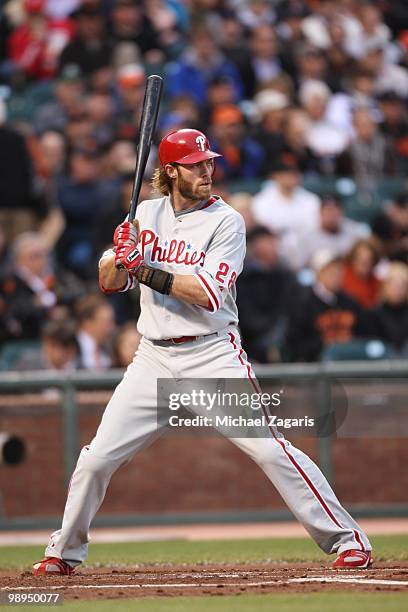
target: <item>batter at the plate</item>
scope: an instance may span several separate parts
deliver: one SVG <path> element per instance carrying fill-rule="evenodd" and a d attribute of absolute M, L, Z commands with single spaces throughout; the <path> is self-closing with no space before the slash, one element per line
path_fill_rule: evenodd
<path fill-rule="evenodd" d="M 235 282 L 242 269 L 245 252 L 245 228 L 243 218 L 218 196 L 211 195 L 214 160 L 219 155 L 212 151 L 205 135 L 195 129 L 173 131 L 161 141 L 159 148 L 160 168 L 156 171 L 154 183 L 163 195 L 157 199 L 141 202 L 137 210 L 137 227 L 125 221 L 114 232 L 114 249 L 107 251 L 100 260 L 99 275 L 101 289 L 106 293 L 130 290 L 138 281 L 141 286 L 141 313 L 137 326 L 143 337 L 139 349 L 108 404 L 97 432 L 90 445 L 83 448 L 71 480 L 61 529 L 52 534 L 43 560 L 34 565 L 34 574 L 70 574 L 87 556 L 90 524 L 102 502 L 112 474 L 136 453 L 151 443 L 164 429 L 167 420 L 157 421 L 157 378 L 173 378 L 175 389 L 183 383 L 183 378 L 245 378 L 257 389 L 257 382 L 240 342 L 235 294 Z M 277 489 L 293 513 L 325 552 L 338 554 L 333 567 L 367 567 L 371 562 L 371 545 L 363 531 L 341 505 L 318 467 L 304 454 L 270 429 L 270 435 L 258 438 L 232 438 L 233 442 L 257 463 Z"/>

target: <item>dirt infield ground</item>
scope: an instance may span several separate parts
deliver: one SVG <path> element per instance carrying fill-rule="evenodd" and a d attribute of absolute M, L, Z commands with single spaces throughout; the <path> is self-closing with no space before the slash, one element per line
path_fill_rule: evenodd
<path fill-rule="evenodd" d="M 0 572 L 0 589 L 2 593 L 11 591 L 62 592 L 66 601 L 145 597 L 150 596 L 233 595 L 329 591 L 408 592 L 408 562 L 403 562 L 377 563 L 371 570 L 333 570 L 325 564 L 300 563 L 296 564 L 282 563 L 247 565 L 183 565 L 179 566 L 165 565 L 128 567 L 94 568 L 81 569 L 76 575 L 69 577 L 34 577 L 28 572 Z"/>

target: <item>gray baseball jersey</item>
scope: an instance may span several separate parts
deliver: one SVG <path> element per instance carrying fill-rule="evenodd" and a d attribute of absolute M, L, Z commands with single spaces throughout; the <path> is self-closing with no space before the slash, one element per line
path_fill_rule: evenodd
<path fill-rule="evenodd" d="M 160 294 L 141 284 L 141 313 L 138 323 L 138 331 L 151 341 L 188 335 L 207 335 L 224 329 L 230 324 L 238 324 L 235 280 L 242 270 L 245 253 L 245 227 L 243 217 L 217 195 L 191 209 L 181 212 L 174 212 L 169 196 L 141 202 L 136 212 L 141 229 L 139 247 L 146 264 L 177 274 L 195 275 L 208 297 L 208 308 L 186 303 L 171 296 Z M 131 289 L 131 280 L 123 291 Z"/>

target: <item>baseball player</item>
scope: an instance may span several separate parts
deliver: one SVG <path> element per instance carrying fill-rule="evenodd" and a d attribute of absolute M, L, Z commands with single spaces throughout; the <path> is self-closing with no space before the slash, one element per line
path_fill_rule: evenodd
<path fill-rule="evenodd" d="M 173 379 L 174 385 L 182 387 L 183 379 L 241 378 L 258 388 L 252 368 L 241 345 L 238 329 L 235 281 L 242 269 L 245 252 L 245 228 L 243 218 L 218 196 L 211 194 L 214 159 L 220 156 L 211 150 L 206 135 L 194 129 L 181 129 L 167 135 L 159 145 L 159 165 L 153 181 L 162 195 L 156 199 L 141 202 L 138 207 L 138 222 L 136 226 L 126 221 L 115 228 L 114 247 L 103 254 L 99 265 L 99 281 L 103 293 L 127 291 L 139 283 L 141 291 L 141 313 L 137 326 L 143 337 L 135 356 L 107 406 L 96 434 L 90 445 L 83 448 L 71 480 L 61 529 L 52 534 L 43 559 L 32 567 L 35 575 L 57 574 L 70 575 L 87 556 L 90 524 L 101 504 L 113 473 L 161 434 L 168 423 L 157 418 L 157 378 Z M 320 470 L 308 457 L 271 429 L 267 436 L 230 439 L 257 463 L 277 489 L 293 513 L 325 553 L 337 553 L 334 568 L 367 568 L 372 562 L 370 542 L 358 525 L 341 505 Z"/>

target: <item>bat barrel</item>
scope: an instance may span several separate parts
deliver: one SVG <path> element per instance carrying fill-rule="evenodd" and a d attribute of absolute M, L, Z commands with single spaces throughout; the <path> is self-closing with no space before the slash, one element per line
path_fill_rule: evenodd
<path fill-rule="evenodd" d="M 129 218 L 130 223 L 134 220 L 144 174 L 148 158 L 157 121 L 163 85 L 163 79 L 157 75 L 150 75 L 147 80 L 141 118 L 140 124 L 136 163 L 134 184 L 130 203 Z"/>

